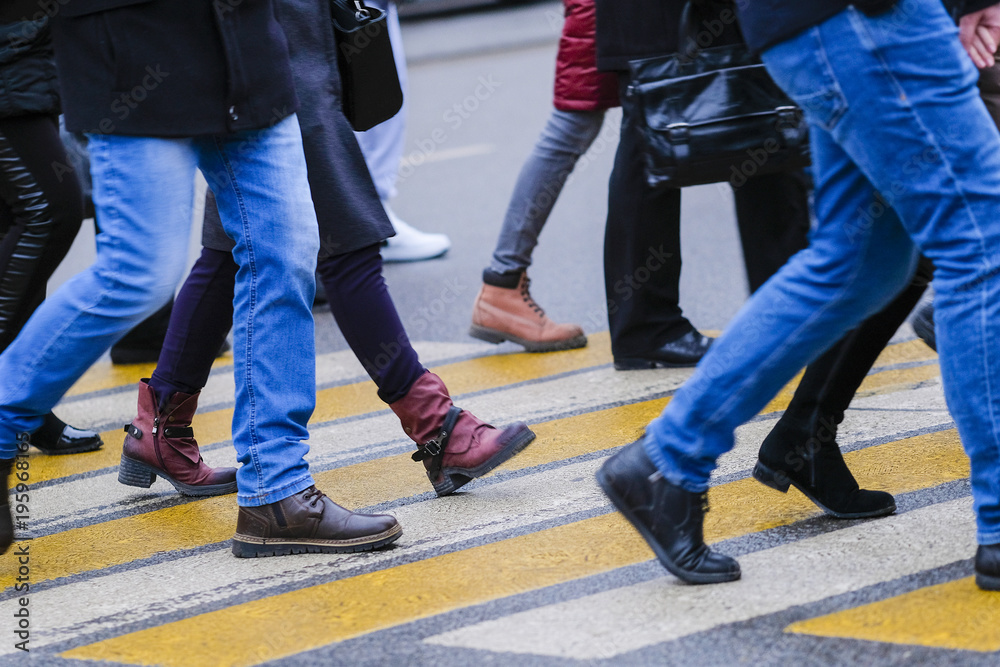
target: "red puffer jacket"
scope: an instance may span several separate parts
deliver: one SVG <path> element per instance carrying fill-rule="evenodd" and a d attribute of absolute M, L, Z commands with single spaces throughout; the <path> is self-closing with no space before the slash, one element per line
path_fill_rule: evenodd
<path fill-rule="evenodd" d="M 559 46 L 556 69 L 554 107 L 564 111 L 589 111 L 605 109 L 619 105 L 617 75 L 598 71 L 596 67 L 596 55 L 595 36 L 596 25 L 594 0 L 564 0 L 565 20 Z"/>

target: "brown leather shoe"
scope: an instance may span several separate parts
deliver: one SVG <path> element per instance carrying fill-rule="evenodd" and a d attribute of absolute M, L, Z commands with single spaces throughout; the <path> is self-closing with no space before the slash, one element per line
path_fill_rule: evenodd
<path fill-rule="evenodd" d="M 257 507 L 240 507 L 236 532 L 232 544 L 232 553 L 238 557 L 258 557 L 308 553 L 344 553 L 375 550 L 396 541 L 402 534 L 402 530 L 395 518 L 389 515 L 366 515 L 352 512 L 336 504 L 312 485 L 307 489 L 277 502 Z"/>
<path fill-rule="evenodd" d="M 558 324 L 546 316 L 544 311 L 529 294 L 530 281 L 525 273 L 521 273 L 516 287 L 508 288 L 484 283 L 475 301 L 470 336 L 493 343 L 499 343 L 506 340 L 522 345 L 528 352 L 545 352 L 585 347 L 588 341 L 581 327 L 573 324 Z"/>
<path fill-rule="evenodd" d="M 158 476 L 172 484 L 180 494 L 190 496 L 211 496 L 232 493 L 237 490 L 236 468 L 212 468 L 203 461 L 190 424 L 197 409 L 198 393 L 192 395 L 175 393 L 163 413 L 159 413 L 159 402 L 147 379 L 139 382 L 138 414 L 131 424 L 124 427 L 126 433 L 118 480 L 124 484 L 148 489 Z"/>
<path fill-rule="evenodd" d="M 417 444 L 418 450 L 412 457 L 414 461 L 423 461 L 429 478 L 438 496 L 449 495 L 472 480 L 489 472 L 521 451 L 536 437 L 524 422 L 516 422 L 502 431 L 480 420 L 471 413 L 454 406 L 447 389 L 440 377 L 428 371 L 418 379 L 403 398 L 389 405 L 399 418 L 407 435 Z"/>

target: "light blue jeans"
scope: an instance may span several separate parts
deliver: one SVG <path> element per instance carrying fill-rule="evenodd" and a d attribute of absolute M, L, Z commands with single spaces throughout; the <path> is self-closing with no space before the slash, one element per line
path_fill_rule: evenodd
<path fill-rule="evenodd" d="M 315 402 L 313 301 L 315 268 L 319 242 L 297 119 L 293 115 L 270 129 L 213 137 L 178 139 L 92 135 L 89 144 L 95 203 L 102 231 L 97 238 L 97 258 L 93 265 L 63 285 L 39 307 L 16 340 L 0 356 L 0 459 L 15 456 L 17 434 L 38 429 L 44 416 L 87 369 L 121 336 L 167 301 L 184 274 L 194 201 L 195 170 L 200 168 L 215 193 L 226 232 L 237 242 L 233 253 L 239 265 L 234 305 L 234 368 L 236 391 L 233 438 L 242 466 L 238 472 L 239 504 L 257 505 L 275 502 L 313 484 L 305 460 L 308 421 Z"/>
<path fill-rule="evenodd" d="M 530 267 L 532 254 L 542 230 L 569 175 L 597 137 L 604 121 L 605 111 L 563 111 L 555 109 L 552 113 L 532 152 L 522 168 L 509 204 L 489 269 L 496 274 L 519 272 Z"/>
<path fill-rule="evenodd" d="M 364 132 L 355 133 L 380 199 L 385 202 L 397 195 L 396 185 L 399 169 L 405 146 L 405 137 L 407 117 L 407 68 L 396 4 L 387 0 L 372 0 L 366 3 L 388 12 L 387 22 L 392 49 L 404 101 L 399 111 L 391 118 Z"/>
<path fill-rule="evenodd" d="M 1000 135 L 980 99 L 975 68 L 958 43 L 956 28 L 938 0 L 901 0 L 892 12 L 869 18 L 852 7 L 764 53 L 762 58 L 775 79 L 804 109 L 811 126 L 818 224 L 808 249 L 798 254 L 747 303 L 663 413 L 647 428 L 646 450 L 667 479 L 695 493 L 705 489 L 718 457 L 733 446 L 733 428 L 755 415 L 793 375 L 848 330 L 882 306 L 902 288 L 911 272 L 917 245 L 934 263 L 937 295 L 935 313 L 945 395 L 972 465 L 972 486 L 980 544 L 1000 543 Z"/>

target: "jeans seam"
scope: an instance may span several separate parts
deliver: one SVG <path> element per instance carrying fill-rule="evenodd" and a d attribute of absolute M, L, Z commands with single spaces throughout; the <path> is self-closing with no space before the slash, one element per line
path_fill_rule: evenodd
<path fill-rule="evenodd" d="M 252 355 L 249 351 L 253 349 L 253 322 L 256 304 L 257 270 L 244 199 L 231 162 L 223 147 L 223 141 L 217 137 L 214 143 L 227 174 L 238 204 L 248 260 L 247 265 L 250 274 L 248 307 L 245 325 L 245 356 L 244 361 L 248 409 L 248 428 L 250 441 L 248 449 L 258 480 L 264 479 L 264 471 L 260 461 L 258 449 L 259 445 L 255 426 L 256 404 L 252 371 Z"/>
<path fill-rule="evenodd" d="M 836 127 L 840 120 L 846 113 L 849 109 L 849 105 L 834 71 L 828 56 L 826 50 L 819 27 L 814 28 L 817 45 L 817 55 L 821 62 L 830 83 L 831 89 L 839 103 L 838 107 L 832 114 L 824 129 L 830 132 Z"/>

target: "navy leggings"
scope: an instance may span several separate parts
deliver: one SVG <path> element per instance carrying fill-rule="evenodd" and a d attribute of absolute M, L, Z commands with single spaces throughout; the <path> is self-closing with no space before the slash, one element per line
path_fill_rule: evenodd
<path fill-rule="evenodd" d="M 425 371 L 404 330 L 382 275 L 382 263 L 378 244 L 355 251 L 319 260 L 318 273 L 326 292 L 332 313 L 350 347 L 378 387 L 378 396 L 388 404 L 405 396 L 413 384 Z M 237 266 L 230 253 L 204 248 L 177 296 L 164 344 L 150 383 L 163 405 L 175 391 L 190 394 L 200 390 L 206 383 L 214 360 L 232 325 L 234 288 Z"/>

